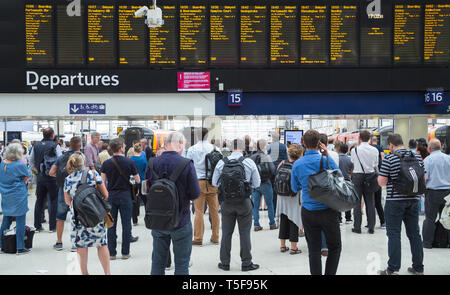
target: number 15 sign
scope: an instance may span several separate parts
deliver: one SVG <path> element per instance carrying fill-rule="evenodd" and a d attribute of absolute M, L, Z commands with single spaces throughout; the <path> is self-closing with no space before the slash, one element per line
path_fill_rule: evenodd
<path fill-rule="evenodd" d="M 243 98 L 242 93 L 243 92 L 239 91 L 228 92 L 228 106 L 233 107 L 238 107 L 243 105 Z"/>

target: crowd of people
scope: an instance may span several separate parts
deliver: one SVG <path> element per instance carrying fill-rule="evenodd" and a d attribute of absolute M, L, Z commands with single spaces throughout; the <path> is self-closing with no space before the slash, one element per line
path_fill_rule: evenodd
<path fill-rule="evenodd" d="M 123 139 L 117 137 L 107 144 L 100 141 L 100 134 L 94 132 L 83 151 L 81 137 L 74 137 L 67 143 L 56 140 L 53 128 L 43 130 L 43 140 L 34 144 L 30 151 L 19 141 L 12 141 L 2 152 L 0 171 L 0 189 L 3 218 L 0 233 L 0 250 L 4 231 L 16 222 L 17 255 L 31 252 L 24 245 L 25 223 L 28 206 L 28 184 L 33 178 L 36 185 L 36 199 L 34 211 L 34 226 L 37 233 L 43 231 L 44 211 L 47 202 L 49 232 L 56 232 L 56 242 L 52 247 L 58 251 L 63 249 L 62 236 L 67 215 L 70 211 L 71 250 L 78 253 L 82 274 L 87 274 L 88 247 L 96 247 L 105 274 L 110 274 L 110 260 L 117 260 L 117 221 L 111 227 L 102 221 L 94 227 L 85 227 L 79 221 L 72 204 L 80 184 L 94 185 L 111 207 L 110 212 L 114 222 L 120 216 L 122 229 L 121 246 L 121 259 L 131 258 L 130 244 L 138 240 L 132 233 L 132 225 L 138 225 L 141 206 L 152 201 L 146 191 L 162 178 L 173 181 L 177 195 L 177 222 L 170 230 L 152 229 L 153 244 L 151 275 L 163 275 L 171 262 L 170 243 L 173 248 L 175 275 L 188 275 L 193 247 L 205 244 L 204 214 L 208 210 L 212 230 L 209 242 L 220 246 L 218 269 L 230 271 L 232 236 L 237 222 L 240 240 L 241 271 L 257 270 L 259 265 L 254 263 L 251 251 L 251 231 L 260 232 L 266 225 L 260 223 L 260 203 L 263 198 L 267 208 L 269 230 L 277 230 L 280 243 L 280 252 L 295 255 L 303 253 L 298 247 L 299 237 L 306 237 L 311 275 L 333 275 L 337 273 L 342 248 L 340 224 L 344 223 L 353 223 L 352 233 L 362 234 L 362 216 L 365 208 L 367 220 L 367 233 L 375 234 L 377 214 L 381 229 L 385 229 L 388 239 L 388 267 L 379 274 L 394 275 L 400 270 L 402 221 L 404 223 L 412 254 L 412 266 L 407 269 L 411 274 L 424 274 L 423 248 L 432 248 L 435 230 L 435 221 L 445 203 L 444 198 L 450 194 L 450 156 L 442 153 L 440 140 L 410 140 L 406 149 L 400 134 L 393 134 L 388 137 L 389 155 L 378 145 L 378 139 L 366 130 L 360 131 L 358 144 L 352 147 L 338 140 L 334 141 L 314 130 L 305 131 L 300 144 L 282 144 L 278 133 L 271 134 L 271 144 L 264 139 L 257 140 L 253 145 L 249 136 L 224 142 L 221 147 L 208 140 L 208 129 L 203 128 L 200 140 L 192 146 L 186 147 L 186 138 L 179 132 L 171 132 L 155 153 L 146 138 L 136 142 L 127 150 Z M 318 173 L 322 169 L 340 170 L 345 180 L 353 185 L 361 202 L 350 211 L 339 212 L 311 198 L 308 184 L 310 176 Z M 403 157 L 412 157 L 425 173 L 425 218 L 421 232 L 419 222 L 419 195 L 403 194 L 396 189 Z M 386 185 L 386 203 L 382 205 L 382 189 Z M 322 272 L 322 257 L 326 257 L 326 271 Z M 191 208 L 194 216 L 192 225 Z"/>

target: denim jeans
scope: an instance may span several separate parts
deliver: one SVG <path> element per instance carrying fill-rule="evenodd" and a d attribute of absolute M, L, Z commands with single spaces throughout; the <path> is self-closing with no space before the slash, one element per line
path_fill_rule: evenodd
<path fill-rule="evenodd" d="M 254 205 L 253 211 L 254 225 L 255 227 L 260 226 L 259 219 L 259 208 L 261 199 L 261 195 L 263 195 L 268 209 L 269 222 L 269 226 L 277 225 L 276 224 L 274 217 L 273 191 L 271 183 L 267 182 L 268 183 L 261 184 L 261 186 L 255 189 L 252 189 L 252 198 Z"/>
<path fill-rule="evenodd" d="M 131 197 L 129 192 L 123 192 L 119 194 L 117 193 L 107 199 L 111 205 L 111 214 L 115 221 L 113 226 L 107 230 L 108 245 L 109 251 L 111 256 L 116 256 L 117 237 L 116 232 L 118 213 L 120 212 L 122 227 L 122 247 L 121 251 L 122 255 L 128 255 L 130 251 L 131 227 L 132 211 L 133 206 Z"/>
<path fill-rule="evenodd" d="M 193 234 L 192 223 L 190 222 L 181 228 L 171 231 L 164 231 L 152 230 L 153 244 L 153 248 L 151 270 L 151 275 L 165 275 L 165 270 L 168 260 L 170 244 L 172 240 L 173 246 L 175 269 L 175 275 L 189 275 L 189 265 L 192 249 L 192 242 Z"/>
<path fill-rule="evenodd" d="M 65 203 L 65 199 L 64 194 L 63 187 L 59 187 L 58 190 L 58 201 L 56 219 L 58 221 L 65 221 L 67 216 L 67 214 L 70 210 L 70 207 Z"/>
<path fill-rule="evenodd" d="M 3 219 L 2 224 L 0 230 L 0 249 L 3 248 L 3 232 L 6 230 L 10 229 L 10 227 L 13 221 L 13 218 L 16 218 L 16 246 L 17 250 L 25 248 L 24 244 L 25 232 L 25 227 L 26 215 L 21 215 L 23 216 L 3 216 Z"/>
<path fill-rule="evenodd" d="M 401 264 L 401 235 L 402 221 L 404 222 L 407 236 L 409 240 L 411 249 L 413 268 L 418 272 L 423 272 L 424 268 L 423 263 L 423 252 L 422 239 L 420 234 L 418 208 L 419 204 L 419 200 L 404 200 L 394 201 L 388 200 L 385 205 L 385 211 L 386 231 L 388 239 L 388 253 L 389 257 L 388 266 L 388 270 L 392 272 L 396 272 L 400 270 Z"/>

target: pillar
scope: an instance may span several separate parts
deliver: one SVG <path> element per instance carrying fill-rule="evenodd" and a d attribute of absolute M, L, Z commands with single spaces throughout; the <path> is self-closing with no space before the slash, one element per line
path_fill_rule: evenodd
<path fill-rule="evenodd" d="M 409 117 L 395 118 L 394 121 L 394 133 L 399 133 L 402 137 L 404 144 L 407 145 L 409 140 L 412 139 L 424 138 L 428 141 L 428 120 L 427 116 L 418 116 L 414 115 Z"/>

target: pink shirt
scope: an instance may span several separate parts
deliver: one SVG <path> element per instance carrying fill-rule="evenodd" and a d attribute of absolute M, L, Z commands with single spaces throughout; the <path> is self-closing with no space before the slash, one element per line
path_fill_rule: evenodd
<path fill-rule="evenodd" d="M 96 163 L 99 163 L 98 150 L 97 146 L 92 144 L 93 143 L 88 143 L 90 144 L 87 144 L 84 150 L 84 152 L 88 166 L 93 166 L 95 162 Z"/>

